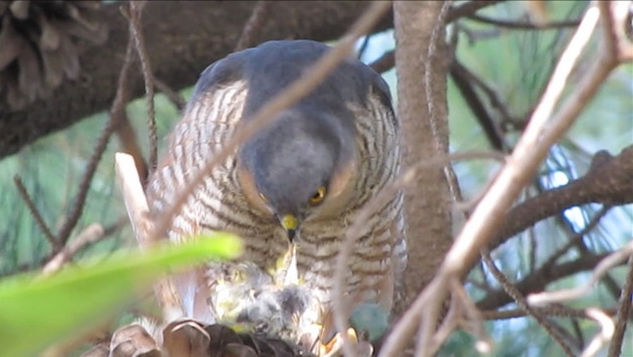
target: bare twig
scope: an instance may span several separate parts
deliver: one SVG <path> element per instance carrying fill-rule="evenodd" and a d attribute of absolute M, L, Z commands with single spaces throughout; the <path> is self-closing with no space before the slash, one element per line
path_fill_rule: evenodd
<path fill-rule="evenodd" d="M 59 253 L 58 253 L 46 264 L 42 270 L 42 274 L 49 275 L 56 272 L 80 250 L 90 244 L 96 242 L 105 236 L 104 228 L 99 223 L 93 223 L 87 227 L 75 238 L 69 241 Z"/>
<path fill-rule="evenodd" d="M 568 317 L 579 318 L 587 318 L 585 311 L 571 308 L 564 305 L 557 305 L 559 304 L 545 307 L 531 307 L 531 310 L 537 311 L 544 316 Z M 531 314 L 520 308 L 515 309 L 487 311 L 482 311 L 482 317 L 487 320 L 495 320 L 510 319 L 528 316 Z"/>
<path fill-rule="evenodd" d="M 311 67 L 296 81 L 290 85 L 283 91 L 269 101 L 253 115 L 252 119 L 248 120 L 247 124 L 238 128 L 231 139 L 225 143 L 222 149 L 209 158 L 201 168 L 193 175 L 191 180 L 180 190 L 170 208 L 166 210 L 156 222 L 151 237 L 159 237 L 164 235 L 173 218 L 191 194 L 205 178 L 214 166 L 222 162 L 241 144 L 261 129 L 269 125 L 276 119 L 275 115 L 308 94 L 343 60 L 353 51 L 355 41 L 361 36 L 365 34 L 390 6 L 390 2 L 374 2 L 364 14 L 352 27 L 346 35 L 326 54 Z"/>
<path fill-rule="evenodd" d="M 183 96 L 181 96 L 178 92 L 174 90 L 168 85 L 164 82 L 158 79 L 159 78 L 154 78 L 154 83 L 157 88 L 168 97 L 169 100 L 175 105 L 178 110 L 183 110 L 187 103 Z"/>
<path fill-rule="evenodd" d="M 275 2 L 263 0 L 259 0 L 253 8 L 251 15 L 245 25 L 238 41 L 235 47 L 235 51 L 242 50 L 250 46 L 254 45 L 254 39 L 257 33 L 265 23 L 267 15 Z"/>
<path fill-rule="evenodd" d="M 147 118 L 149 141 L 148 176 L 155 170 L 157 162 L 157 139 L 154 102 L 154 85 L 153 74 L 150 62 L 145 45 L 144 38 L 140 23 L 143 9 L 147 1 L 133 1 L 129 3 L 129 17 L 128 17 L 130 29 L 140 61 L 144 80 L 146 96 Z"/>
<path fill-rule="evenodd" d="M 14 175 L 14 182 L 16 186 L 21 197 L 27 206 L 31 214 L 40 228 L 51 245 L 54 252 L 57 252 L 62 246 L 58 240 L 57 240 L 44 221 L 44 220 L 39 211 L 32 200 L 25 187 L 21 179 L 18 175 Z"/>
<path fill-rule="evenodd" d="M 616 357 L 621 356 L 621 351 L 624 334 L 626 329 L 630 311 L 631 311 L 631 299 L 633 292 L 633 257 L 629 257 L 628 268 L 629 270 L 627 274 L 625 283 L 621 290 L 621 293 L 618 304 L 619 304 L 615 329 L 613 339 L 609 346 L 608 357 Z"/>
<path fill-rule="evenodd" d="M 510 29 L 525 30 L 537 30 L 556 29 L 570 27 L 575 27 L 579 25 L 580 21 L 576 20 L 564 21 L 559 21 L 540 23 L 525 22 L 520 20 L 504 20 L 496 19 L 481 15 L 475 14 L 467 16 L 471 19 L 476 21 Z"/>
<path fill-rule="evenodd" d="M 537 310 L 528 305 L 525 298 L 512 283 L 510 283 L 502 272 L 497 268 L 492 259 L 488 250 L 482 249 L 482 258 L 487 267 L 497 280 L 508 295 L 512 297 L 519 307 L 536 320 L 554 339 L 560 346 L 567 356 L 573 356 L 575 355 L 571 348 L 557 329 L 553 327 L 546 317 Z"/>
<path fill-rule="evenodd" d="M 581 231 L 573 235 L 566 244 L 551 255 L 542 265 L 544 267 L 553 266 L 558 259 L 566 253 L 567 253 L 570 248 L 578 245 L 582 238 L 597 226 L 606 213 L 610 210 L 611 206 L 605 206 L 600 209 L 591 219 Z"/>
<path fill-rule="evenodd" d="M 533 292 L 542 292 L 550 283 L 562 278 L 567 277 L 580 272 L 590 271 L 595 268 L 600 261 L 608 256 L 608 254 L 585 254 L 573 260 L 560 263 L 555 265 L 543 266 L 524 278 L 513 285 L 524 295 Z M 495 291 L 488 294 L 476 303 L 480 309 L 491 309 L 499 307 L 512 302 L 505 291 Z"/>
<path fill-rule="evenodd" d="M 579 286 L 573 288 L 535 294 L 528 296 L 527 300 L 530 305 L 540 306 L 546 304 L 565 301 L 577 298 L 591 292 L 593 285 L 599 281 L 602 276 L 612 268 L 620 264 L 633 255 L 633 242 L 629 242 L 628 244 L 610 254 L 599 262 L 593 271 L 591 279 L 585 283 Z"/>
<path fill-rule="evenodd" d="M 593 6 L 587 10 L 579 27 L 561 57 L 545 92 L 535 110 L 523 135 L 520 139 L 510 159 L 462 229 L 436 275 L 397 324 L 385 342 L 380 353 L 381 357 L 397 355 L 414 331 L 422 315 L 424 315 L 423 329 L 434 329 L 436 312 L 442 304 L 447 293 L 447 282 L 463 275 L 480 250 L 492 237 L 495 231 L 503 224 L 499 217 L 504 217 L 504 213 L 514 201 L 516 196 L 532 175 L 552 144 L 571 124 L 616 64 L 612 53 L 602 54 L 597 64 L 587 72 L 581 83 L 555 115 L 550 115 L 581 52 L 588 42 L 599 19 L 599 11 Z M 426 341 L 417 341 L 422 344 Z"/>
<path fill-rule="evenodd" d="M 83 210 L 89 187 L 99 162 L 107 146 L 110 137 L 119 122 L 124 110 L 124 106 L 128 98 L 128 92 L 129 80 L 133 55 L 133 40 L 130 35 L 124 60 L 119 74 L 117 91 L 110 112 L 110 117 L 104 128 L 100 134 L 91 157 L 80 182 L 77 196 L 66 219 L 64 221 L 56 237 L 60 244 L 65 244 L 72 230 L 75 226 Z"/>
<path fill-rule="evenodd" d="M 604 344 L 605 344 L 612 338 L 614 331 L 614 324 L 612 319 L 601 310 L 596 308 L 588 308 L 586 311 L 586 315 L 590 318 L 595 320 L 600 325 L 601 329 L 592 340 L 579 357 L 591 357 L 596 355 Z"/>
<path fill-rule="evenodd" d="M 115 164 L 117 176 L 122 194 L 131 224 L 140 248 L 144 250 L 151 246 L 155 242 L 149 234 L 152 232 L 152 223 L 148 218 L 149 208 L 133 159 L 129 154 L 121 153 L 115 153 Z M 181 302 L 174 286 L 169 278 L 163 278 L 154 285 L 154 289 L 157 300 L 163 311 L 163 318 L 167 321 L 171 321 L 184 316 L 181 305 Z"/>

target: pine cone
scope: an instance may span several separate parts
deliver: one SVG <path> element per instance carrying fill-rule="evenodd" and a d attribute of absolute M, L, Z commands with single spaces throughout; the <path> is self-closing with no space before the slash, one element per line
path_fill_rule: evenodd
<path fill-rule="evenodd" d="M 0 2 L 0 76 L 0 98 L 12 110 L 21 109 L 38 98 L 45 97 L 62 83 L 64 78 L 77 79 L 80 69 L 78 55 L 78 50 L 85 41 L 97 44 L 103 43 L 107 37 L 106 25 L 97 21 L 100 1 L 65 1 L 59 0 L 43 1 L 13 0 Z"/>
<path fill-rule="evenodd" d="M 279 339 L 251 334 L 237 333 L 228 327 L 218 324 L 207 325 L 195 320 L 182 320 L 173 322 L 161 329 L 157 325 L 146 320 L 124 326 L 113 333 L 111 341 L 98 344 L 81 356 L 84 357 L 207 357 L 308 357 L 312 355 L 289 343 Z"/>

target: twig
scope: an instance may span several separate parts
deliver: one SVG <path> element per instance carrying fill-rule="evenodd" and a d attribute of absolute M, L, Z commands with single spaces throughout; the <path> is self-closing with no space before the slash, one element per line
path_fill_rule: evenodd
<path fill-rule="evenodd" d="M 633 292 L 633 257 L 629 257 L 628 268 L 629 270 L 627 274 L 625 283 L 622 288 L 619 300 L 619 305 L 617 313 L 617 317 L 614 335 L 609 347 L 608 354 L 609 357 L 616 357 L 621 356 L 621 351 L 624 334 L 626 329 L 630 311 L 631 311 L 631 299 Z"/>
<path fill-rule="evenodd" d="M 579 25 L 580 21 L 576 20 L 564 21 L 558 21 L 539 23 L 524 22 L 520 20 L 504 20 L 496 19 L 481 15 L 473 14 L 467 17 L 471 19 L 483 23 L 491 24 L 496 26 L 520 30 L 537 30 L 556 29 L 568 27 L 575 27 Z"/>
<path fill-rule="evenodd" d="M 151 246 L 155 242 L 149 234 L 152 230 L 152 222 L 148 219 L 149 209 L 147 201 L 132 156 L 120 152 L 115 154 L 115 165 L 117 177 L 131 225 L 140 248 L 144 250 Z M 154 285 L 155 296 L 162 309 L 164 321 L 171 321 L 184 316 L 181 305 L 180 299 L 170 278 L 163 278 Z"/>
<path fill-rule="evenodd" d="M 571 348 L 557 329 L 553 327 L 546 317 L 537 310 L 528 305 L 525 298 L 512 283 L 510 283 L 502 272 L 497 268 L 492 259 L 488 250 L 482 248 L 482 258 L 487 267 L 497 280 L 508 295 L 512 297 L 519 307 L 536 320 L 554 339 L 560 346 L 567 356 L 573 356 L 575 355 Z"/>
<path fill-rule="evenodd" d="M 435 310 L 439 309 L 447 293 L 447 282 L 456 277 L 462 276 L 479 251 L 492 237 L 494 232 L 501 226 L 504 213 L 514 201 L 516 196 L 532 175 L 554 141 L 568 128 L 614 66 L 613 54 L 602 54 L 600 61 L 588 73 L 584 80 L 559 111 L 549 120 L 550 116 L 581 51 L 588 42 L 599 19 L 599 11 L 594 7 L 589 7 L 578 29 L 560 58 L 546 91 L 533 114 L 510 159 L 462 229 L 435 276 L 401 319 L 387 338 L 379 356 L 383 357 L 397 355 L 414 331 L 421 316 L 425 314 L 424 328 L 431 330 L 435 324 L 435 320 L 427 321 L 436 315 Z"/>
<path fill-rule="evenodd" d="M 484 1 L 478 0 L 472 0 L 465 3 L 451 8 L 446 19 L 447 23 L 452 22 L 462 17 L 469 16 L 473 14 L 479 10 L 485 7 L 496 4 L 504 0 L 488 0 Z"/>
<path fill-rule="evenodd" d="M 80 182 L 77 196 L 71 208 L 71 210 L 61 227 L 56 237 L 60 244 L 65 244 L 73 228 L 75 227 L 82 212 L 90 185 L 98 164 L 107 146 L 110 137 L 119 122 L 124 110 L 124 106 L 128 98 L 128 92 L 129 80 L 133 55 L 133 40 L 130 34 L 127 45 L 126 54 L 119 74 L 117 90 L 110 112 L 110 117 L 104 128 L 100 134 L 91 157 Z"/>
<path fill-rule="evenodd" d="M 536 311 L 545 316 L 569 317 L 578 318 L 587 318 L 584 310 L 581 310 L 570 308 L 564 305 L 553 305 L 545 307 L 531 307 L 532 311 Z M 481 313 L 483 318 L 487 320 L 495 320 L 510 319 L 528 316 L 531 314 L 522 309 L 518 308 L 516 309 L 505 310 L 483 311 Z"/>
<path fill-rule="evenodd" d="M 595 320 L 600 325 L 601 329 L 592 340 L 579 357 L 591 357 L 596 355 L 599 351 L 602 346 L 610 340 L 613 335 L 614 331 L 614 324 L 612 319 L 602 311 L 596 308 L 588 308 L 586 311 L 586 315 L 590 318 Z"/>
<path fill-rule="evenodd" d="M 156 221 L 151 237 L 159 237 L 164 235 L 173 218 L 191 194 L 206 177 L 213 167 L 222 162 L 240 145 L 261 129 L 272 123 L 276 118 L 276 114 L 298 101 L 319 85 L 324 78 L 343 60 L 353 51 L 355 41 L 361 36 L 365 34 L 390 6 L 390 2 L 374 2 L 363 15 L 330 51 L 322 57 L 313 65 L 297 80 L 269 101 L 253 115 L 246 125 L 239 127 L 235 132 L 231 139 L 226 142 L 223 148 L 210 157 L 198 171 L 192 175 L 192 179 L 180 190 L 171 206 Z"/>
<path fill-rule="evenodd" d="M 187 103 L 183 96 L 181 96 L 178 92 L 174 90 L 168 85 L 164 82 L 158 79 L 159 78 L 154 78 L 154 84 L 161 92 L 165 94 L 176 107 L 181 112 L 185 107 Z"/>
<path fill-rule="evenodd" d="M 524 278 L 520 281 L 514 284 L 519 291 L 524 295 L 526 295 L 531 292 L 539 292 L 544 290 L 550 283 L 562 278 L 581 272 L 590 271 L 603 259 L 609 254 L 585 254 L 571 261 L 549 266 L 543 266 Z M 508 303 L 512 302 L 505 291 L 501 290 L 491 293 L 489 293 L 483 298 L 477 302 L 477 306 L 481 309 L 491 309 L 503 306 Z"/>
<path fill-rule="evenodd" d="M 578 298 L 592 291 L 592 286 L 600 280 L 600 278 L 612 268 L 618 265 L 633 255 L 633 241 L 625 245 L 625 246 L 610 254 L 600 261 L 593 271 L 591 279 L 587 282 L 579 286 L 573 288 L 535 294 L 530 295 L 527 300 L 530 305 L 539 306 L 555 302 L 560 302 Z"/>
<path fill-rule="evenodd" d="M 259 0 L 255 5 L 250 16 L 245 25 L 238 41 L 235 47 L 235 51 L 242 50 L 254 44 L 253 41 L 257 33 L 265 23 L 266 19 L 265 17 L 270 10 L 274 2 L 265 0 Z"/>
<path fill-rule="evenodd" d="M 54 252 L 56 252 L 60 250 L 62 246 L 58 240 L 57 240 L 44 221 L 44 220 L 39 211 L 32 200 L 25 187 L 21 179 L 18 175 L 15 175 L 13 179 L 16 186 L 21 197 L 27 206 L 31 215 L 32 215 L 38 225 L 51 245 Z"/>
<path fill-rule="evenodd" d="M 606 213 L 610 210 L 611 206 L 604 206 L 595 214 L 583 229 L 579 232 L 573 235 L 566 244 L 551 255 L 542 265 L 544 267 L 553 266 L 558 259 L 566 253 L 572 247 L 578 245 L 584 235 L 588 234 L 592 230 L 597 226 Z"/>
<path fill-rule="evenodd" d="M 99 240 L 105 237 L 105 231 L 101 224 L 93 223 L 87 227 L 75 238 L 69 241 L 69 243 L 65 245 L 63 249 L 56 254 L 44 267 L 42 270 L 42 275 L 49 275 L 56 272 L 80 250 L 86 246 Z"/>
<path fill-rule="evenodd" d="M 149 142 L 148 176 L 155 170 L 157 163 L 157 139 L 154 102 L 154 85 L 153 74 L 150 61 L 148 56 L 140 23 L 143 9 L 147 1 L 131 1 L 129 4 L 129 21 L 130 29 L 140 61 L 143 74 L 146 96 L 147 118 Z"/>

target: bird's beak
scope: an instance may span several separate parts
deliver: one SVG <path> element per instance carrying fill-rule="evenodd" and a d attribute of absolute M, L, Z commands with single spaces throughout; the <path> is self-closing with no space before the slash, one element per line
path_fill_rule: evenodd
<path fill-rule="evenodd" d="M 280 217 L 280 221 L 281 225 L 287 233 L 288 237 L 288 238 L 291 242 L 294 238 L 299 224 L 299 222 L 296 216 L 291 214 L 285 214 Z"/>

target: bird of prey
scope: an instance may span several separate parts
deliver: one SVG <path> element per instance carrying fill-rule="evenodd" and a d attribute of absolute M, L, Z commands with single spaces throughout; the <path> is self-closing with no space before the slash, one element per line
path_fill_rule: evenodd
<path fill-rule="evenodd" d="M 230 231 L 243 238 L 245 249 L 239 260 L 228 262 L 211 262 L 194 274 L 183 275 L 176 279 L 184 310 L 189 317 L 241 326 L 268 334 L 277 334 L 308 346 L 332 332 L 332 308 L 335 262 L 348 229 L 362 209 L 372 209 L 354 244 L 343 279 L 345 313 L 350 314 L 357 305 L 372 303 L 390 311 L 406 261 L 405 224 L 402 213 L 403 197 L 400 191 L 381 204 L 368 204 L 396 179 L 400 166 L 400 136 L 387 85 L 377 73 L 359 61 L 350 58 L 344 61 L 308 95 L 277 115 L 273 123 L 247 140 L 223 163 L 213 168 L 200 186 L 196 188 L 172 223 L 169 238 L 177 242 L 207 231 Z M 268 101 L 300 77 L 309 67 L 329 50 L 328 46 L 314 41 L 296 40 L 292 41 L 272 41 L 232 54 L 212 64 L 202 72 L 182 118 L 173 130 L 165 153 L 148 185 L 148 199 L 153 216 L 161 214 L 173 203 L 176 194 L 216 151 Z"/>

